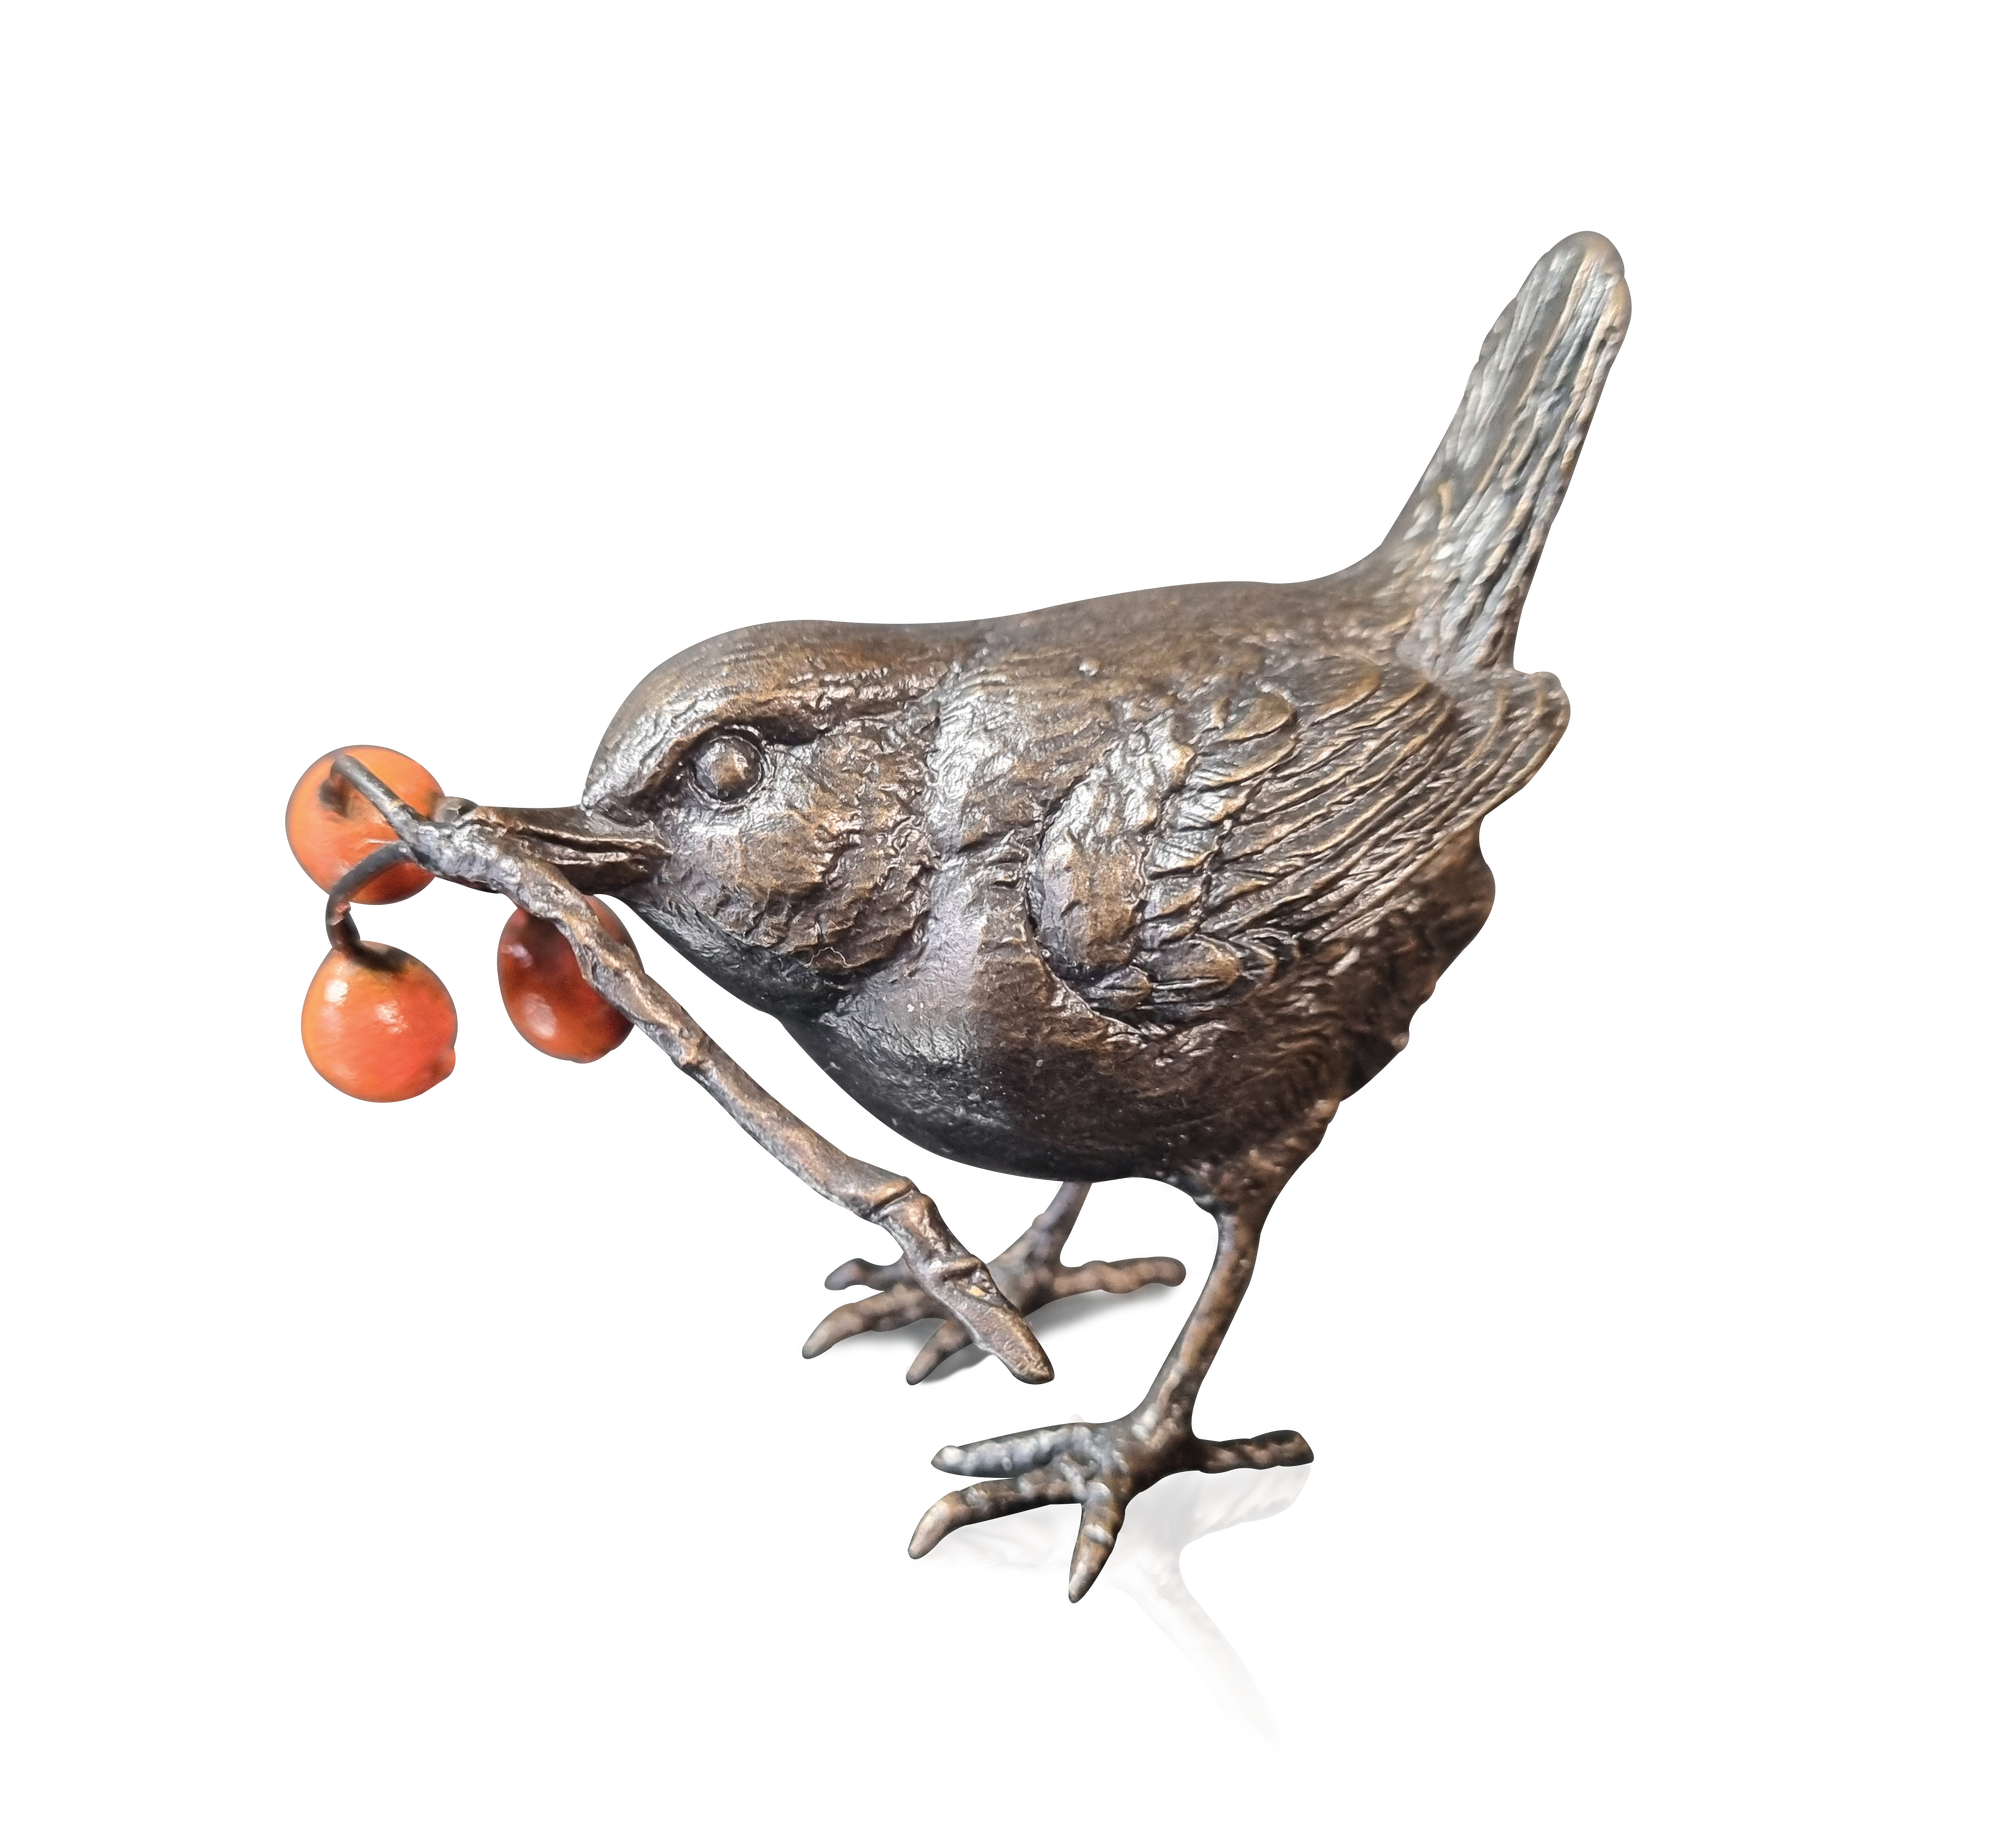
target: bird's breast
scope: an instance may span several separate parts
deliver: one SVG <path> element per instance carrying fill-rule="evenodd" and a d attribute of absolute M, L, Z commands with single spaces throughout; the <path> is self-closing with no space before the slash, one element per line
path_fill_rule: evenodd
<path fill-rule="evenodd" d="M 1170 1175 L 1212 1151 L 1217 1137 L 1241 1133 L 1247 1119 L 1230 1116 L 1214 1095 L 1243 1047 L 1230 1023 L 1145 1031 L 1096 1011 L 1050 969 L 1032 933 L 1021 864 L 1000 847 L 956 858 L 938 868 L 926 923 L 915 946 L 823 1013 L 786 1024 L 804 1047 L 848 1093 L 895 1130 L 938 1154 L 1000 1172 L 1066 1180 Z"/>

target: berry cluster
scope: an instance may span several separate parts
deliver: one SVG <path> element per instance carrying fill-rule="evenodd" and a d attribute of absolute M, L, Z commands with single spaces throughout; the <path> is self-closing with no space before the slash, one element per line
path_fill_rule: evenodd
<path fill-rule="evenodd" d="M 342 881 L 396 838 L 386 821 L 349 781 L 331 768 L 339 753 L 328 753 L 303 774 L 288 803 L 285 830 L 294 855 L 315 883 L 330 895 L 329 928 L 337 940 L 311 982 L 300 1022 L 306 1053 L 315 1070 L 346 1095 L 377 1103 L 415 1098 L 451 1074 L 455 1063 L 456 1009 L 442 981 L 420 960 L 394 947 L 360 940 L 345 916 L 346 902 L 378 906 L 410 898 L 434 878 L 409 860 L 392 861 L 362 882 L 340 892 Z M 591 987 L 557 926 L 517 909 L 503 927 L 497 960 L 502 1001 L 516 1029 L 534 1046 L 553 1057 L 584 1063 L 601 1058 L 623 1042 L 632 1024 Z M 360 746 L 343 749 L 425 816 L 434 814 L 444 795 L 437 781 L 415 761 L 386 748 Z M 590 903 L 610 934 L 629 945 L 631 937 L 610 910 L 593 898 Z"/>

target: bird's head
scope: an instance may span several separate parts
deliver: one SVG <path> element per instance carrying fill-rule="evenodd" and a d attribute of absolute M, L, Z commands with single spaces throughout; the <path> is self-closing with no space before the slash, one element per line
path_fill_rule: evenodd
<path fill-rule="evenodd" d="M 717 980 L 760 1008 L 795 1017 L 813 1013 L 899 949 L 921 920 L 932 857 L 922 807 L 938 685 L 959 653 L 963 627 L 909 628 L 800 622 L 742 629 L 699 644 L 656 668 L 628 696 L 604 736 L 577 807 L 494 813 L 536 843 L 583 891 L 614 892 Z"/>

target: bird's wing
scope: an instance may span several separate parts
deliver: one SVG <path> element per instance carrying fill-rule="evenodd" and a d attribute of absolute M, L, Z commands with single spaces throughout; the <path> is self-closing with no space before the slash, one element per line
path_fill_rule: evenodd
<path fill-rule="evenodd" d="M 1525 783 L 1560 737 L 1567 706 L 1553 677 L 1496 671 L 1445 683 L 1400 662 L 1333 654 L 1268 680 L 1240 679 L 1205 707 L 1164 707 L 1131 728 L 1069 791 L 1043 830 L 1029 885 L 1036 930 L 1052 967 L 1093 1006 L 1137 1020 L 1190 1020 L 1259 986 L 1287 965 L 1359 934 L 1430 857 Z"/>

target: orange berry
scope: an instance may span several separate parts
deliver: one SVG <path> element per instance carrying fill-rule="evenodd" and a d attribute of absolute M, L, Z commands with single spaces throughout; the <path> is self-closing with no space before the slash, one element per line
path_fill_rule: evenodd
<path fill-rule="evenodd" d="M 596 1061 L 624 1042 L 633 1024 L 588 983 L 567 941 L 555 925 L 517 908 L 504 926 L 498 949 L 499 981 L 507 1013 L 521 1035 L 545 1054 L 580 1063 Z M 629 947 L 631 938 L 615 914 L 598 899 L 588 902 L 609 933 Z"/>
<path fill-rule="evenodd" d="M 366 798 L 343 776 L 330 771 L 335 754 L 329 752 L 305 773 L 290 796 L 286 814 L 286 837 L 298 862 L 322 890 L 330 890 L 341 876 L 382 845 L 395 840 L 394 832 Z M 340 748 L 370 769 L 402 798 L 428 818 L 444 797 L 440 785 L 422 766 L 396 751 L 374 746 Z M 433 876 L 413 863 L 400 865 L 384 872 L 354 896 L 355 903 L 384 904 L 404 900 L 422 889 Z"/>
<path fill-rule="evenodd" d="M 419 960 L 398 949 L 371 943 L 362 958 L 337 949 L 329 953 L 310 984 L 301 1020 L 302 1037 L 310 1064 L 330 1083 L 349 1096 L 373 1102 L 395 1102 L 415 1097 L 450 1075 L 455 1063 L 456 1011 L 441 979 Z"/>

